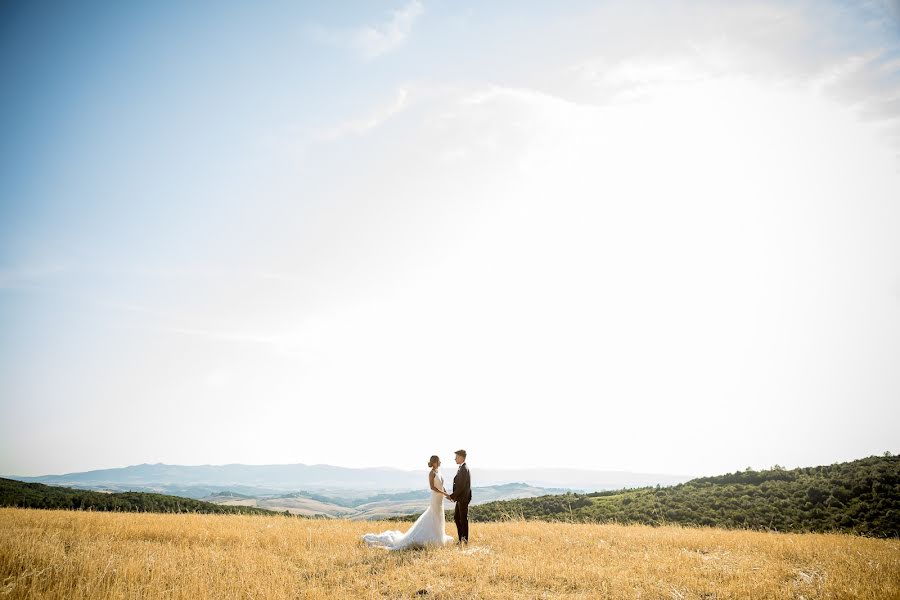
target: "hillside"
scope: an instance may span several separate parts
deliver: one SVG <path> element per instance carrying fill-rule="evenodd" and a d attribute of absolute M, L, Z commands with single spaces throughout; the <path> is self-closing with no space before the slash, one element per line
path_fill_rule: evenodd
<path fill-rule="evenodd" d="M 471 527 L 472 544 L 464 549 L 453 546 L 391 553 L 361 544 L 362 533 L 397 527 L 398 523 L 295 519 L 268 516 L 73 512 L 0 508 L 0 592 L 7 599 L 84 600 L 91 598 L 171 598 L 197 600 L 236 598 L 296 599 L 395 598 L 478 598 L 483 600 L 553 598 L 677 599 L 772 598 L 836 598 L 879 599 L 900 597 L 900 545 L 898 541 L 829 534 L 782 534 L 702 528 L 660 527 L 533 522 L 477 523 Z M 446 532 L 456 534 L 452 522 Z"/>
<path fill-rule="evenodd" d="M 225 506 L 208 502 L 174 496 L 140 492 L 128 492 L 106 493 L 24 482 L 0 478 L 0 506 L 9 507 L 51 509 L 71 509 L 101 511 L 175 513 L 224 513 L 271 514 L 271 512 L 242 506 Z"/>
<path fill-rule="evenodd" d="M 816 532 L 837 531 L 889 538 L 900 537 L 900 456 L 878 456 L 840 464 L 787 470 L 778 467 L 762 471 L 749 470 L 713 477 L 702 477 L 668 488 L 652 487 L 585 494 L 570 493 L 527 499 L 494 502 L 472 507 L 469 513 L 470 521 L 482 522 L 510 519 L 530 519 L 581 522 L 603 522 L 698 525 L 792 532 Z"/>

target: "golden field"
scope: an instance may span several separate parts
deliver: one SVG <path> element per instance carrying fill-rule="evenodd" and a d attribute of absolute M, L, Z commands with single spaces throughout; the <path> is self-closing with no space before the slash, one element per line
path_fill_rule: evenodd
<path fill-rule="evenodd" d="M 192 600 L 242 598 L 664 598 L 668 599 L 779 598 L 900 598 L 900 541 L 827 534 L 784 534 L 697 528 L 518 522 L 471 524 L 472 543 L 468 548 L 448 547 L 393 553 L 364 546 L 358 539 L 363 533 L 391 528 L 407 529 L 410 523 L 315 520 L 270 516 L 80 512 L 0 508 L 0 598 L 49 598 L 69 600 L 85 598 L 183 598 Z M 455 534 L 453 523 L 448 523 L 447 532 Z"/>

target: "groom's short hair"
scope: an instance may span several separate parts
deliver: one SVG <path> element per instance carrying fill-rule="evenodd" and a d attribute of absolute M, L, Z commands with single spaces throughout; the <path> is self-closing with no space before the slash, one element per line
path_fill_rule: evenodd
<path fill-rule="evenodd" d="M 464 458 L 466 458 L 466 452 L 464 449 L 460 449 L 455 452 L 456 455 L 459 455 L 463 457 Z"/>

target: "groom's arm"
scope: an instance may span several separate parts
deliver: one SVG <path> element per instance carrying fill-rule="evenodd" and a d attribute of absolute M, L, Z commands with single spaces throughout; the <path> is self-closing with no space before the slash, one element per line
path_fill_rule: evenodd
<path fill-rule="evenodd" d="M 471 488 L 471 483 L 470 474 L 467 468 L 461 482 L 460 491 L 457 495 L 456 490 L 456 486 L 454 486 L 454 494 L 459 498 L 464 498 L 468 496 L 470 492 Z"/>
<path fill-rule="evenodd" d="M 453 485 L 453 489 L 452 493 L 447 498 L 452 501 L 457 501 L 457 489 L 459 489 L 458 481 L 459 477 L 459 473 L 458 472 L 454 478 Z"/>

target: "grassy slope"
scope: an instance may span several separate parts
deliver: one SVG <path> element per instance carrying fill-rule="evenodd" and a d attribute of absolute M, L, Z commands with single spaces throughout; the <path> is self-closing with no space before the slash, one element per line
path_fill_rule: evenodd
<path fill-rule="evenodd" d="M 365 532 L 410 525 L 395 523 L 292 519 L 270 516 L 80 512 L 2 508 L 0 512 L 0 594 L 9 599 L 39 597 L 50 600 L 124 597 L 192 599 L 247 598 L 287 599 L 292 598 L 593 598 L 900 598 L 900 541 L 831 534 L 782 534 L 718 529 L 531 522 L 472 524 L 472 544 L 463 550 L 454 546 L 393 553 L 364 546 L 359 538 Z M 451 522 L 446 532 L 455 533 Z"/>
<path fill-rule="evenodd" d="M 534 519 L 582 522 L 604 522 L 699 525 L 781 531 L 835 531 L 896 538 L 900 533 L 900 456 L 884 456 L 827 466 L 789 470 L 747 471 L 715 477 L 700 478 L 668 488 L 646 488 L 589 494 L 568 494 L 490 503 L 470 508 L 470 520 L 485 522 L 509 519 Z"/>

